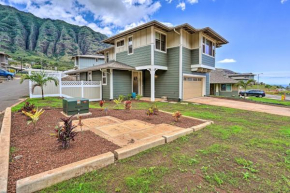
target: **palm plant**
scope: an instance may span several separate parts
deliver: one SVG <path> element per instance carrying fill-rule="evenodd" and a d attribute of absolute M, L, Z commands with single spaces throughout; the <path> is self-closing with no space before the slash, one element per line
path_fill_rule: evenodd
<path fill-rule="evenodd" d="M 29 80 L 35 83 L 35 84 L 32 85 L 32 93 L 33 93 L 35 88 L 38 86 L 41 88 L 42 98 L 43 100 L 44 98 L 44 94 L 43 87 L 47 85 L 47 82 L 53 81 L 55 84 L 55 86 L 58 86 L 58 79 L 54 77 L 52 77 L 47 74 L 43 71 L 39 72 L 32 72 L 32 74 L 30 75 L 27 74 L 21 77 L 20 85 L 21 84 L 22 84 L 24 80 Z"/>
<path fill-rule="evenodd" d="M 251 79 L 247 81 L 242 81 L 242 80 L 237 83 L 236 85 L 241 87 L 244 88 L 245 92 L 246 91 L 248 86 L 252 84 L 254 82 L 256 82 L 252 79 Z M 244 99 L 246 96 L 246 94 L 244 94 Z"/>

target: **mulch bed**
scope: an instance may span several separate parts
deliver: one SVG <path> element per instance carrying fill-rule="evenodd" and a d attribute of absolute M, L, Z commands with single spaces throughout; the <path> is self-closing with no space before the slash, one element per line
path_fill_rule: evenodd
<path fill-rule="evenodd" d="M 46 109 L 37 124 L 37 127 L 34 131 L 32 125 L 27 125 L 27 117 L 21 113 L 13 113 L 12 118 L 11 145 L 16 151 L 12 153 L 9 169 L 8 192 L 15 192 L 16 185 L 16 181 L 30 176 L 81 160 L 108 152 L 119 148 L 120 147 L 107 140 L 96 135 L 90 131 L 85 131 L 80 133 L 75 137 L 75 141 L 71 143 L 69 149 L 63 150 L 57 142 L 55 136 L 51 136 L 54 131 L 55 126 L 60 122 L 60 118 L 65 117 L 60 113 L 62 109 Z M 170 114 L 159 112 L 159 115 L 154 115 L 148 118 L 144 110 L 133 110 L 129 111 L 121 110 L 109 110 L 107 115 L 115 117 L 124 120 L 136 119 L 154 124 L 159 124 L 163 123 L 172 124 L 179 127 L 186 128 L 201 124 L 204 122 L 188 118 L 182 117 L 179 122 L 174 122 L 172 115 Z M 98 109 L 90 109 L 93 115 L 86 118 L 106 116 L 105 112 Z"/>

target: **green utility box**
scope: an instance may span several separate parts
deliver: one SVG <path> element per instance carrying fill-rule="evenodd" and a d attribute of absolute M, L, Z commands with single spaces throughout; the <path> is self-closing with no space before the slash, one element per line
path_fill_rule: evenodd
<path fill-rule="evenodd" d="M 89 113 L 89 100 L 84 98 L 64 98 L 63 101 L 63 112 L 68 115 L 73 115 L 80 114 Z"/>

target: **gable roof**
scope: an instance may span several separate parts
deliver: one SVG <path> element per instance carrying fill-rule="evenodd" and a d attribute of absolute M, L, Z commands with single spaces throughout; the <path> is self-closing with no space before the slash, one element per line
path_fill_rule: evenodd
<path fill-rule="evenodd" d="M 74 55 L 76 56 L 72 56 L 71 60 L 72 58 L 72 60 L 77 57 L 84 58 L 103 58 L 104 60 L 104 56 L 100 55 Z"/>
<path fill-rule="evenodd" d="M 154 20 L 147 23 L 143 24 L 131 29 L 125 31 L 115 35 L 111 37 L 104 40 L 102 41 L 105 43 L 110 44 L 114 44 L 114 40 L 119 38 L 130 34 L 140 30 L 144 29 L 148 27 L 155 26 L 160 28 L 167 32 L 173 31 L 177 29 L 181 29 L 181 28 L 187 31 L 192 34 L 193 33 L 202 32 L 217 40 L 218 44 L 218 47 L 220 47 L 220 45 L 229 43 L 228 41 L 216 32 L 210 28 L 208 27 L 200 29 L 197 29 L 191 26 L 190 24 L 186 23 L 173 27 L 169 27 L 155 20 Z"/>
<path fill-rule="evenodd" d="M 135 68 L 126 64 L 115 61 L 111 61 L 111 62 L 99 65 L 98 65 L 91 67 L 81 69 L 77 70 L 73 70 L 73 71 L 66 72 L 66 74 L 74 74 L 78 73 L 91 71 L 95 71 L 103 69 L 110 69 L 127 70 L 135 70 Z"/>
<path fill-rule="evenodd" d="M 234 84 L 238 82 L 238 81 L 228 77 L 226 73 L 223 70 L 225 69 L 215 69 L 217 70 L 212 70 L 210 73 L 210 83 L 219 84 L 227 83 L 231 83 Z"/>

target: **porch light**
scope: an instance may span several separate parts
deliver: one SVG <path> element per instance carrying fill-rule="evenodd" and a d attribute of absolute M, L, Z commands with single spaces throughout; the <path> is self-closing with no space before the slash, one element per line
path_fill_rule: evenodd
<path fill-rule="evenodd" d="M 155 78 L 158 78 L 157 74 L 156 76 L 155 74 Z"/>

